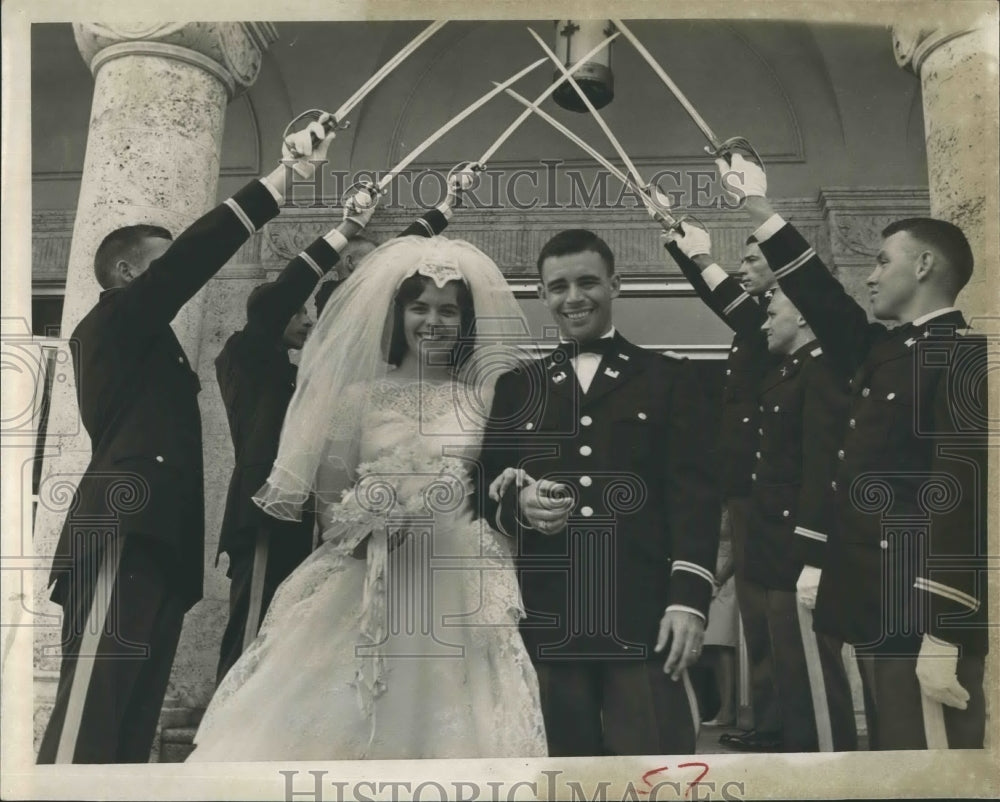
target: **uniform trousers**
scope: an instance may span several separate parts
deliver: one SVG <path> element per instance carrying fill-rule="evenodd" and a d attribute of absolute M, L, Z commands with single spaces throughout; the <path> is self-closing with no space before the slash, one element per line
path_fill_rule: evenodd
<path fill-rule="evenodd" d="M 984 656 L 965 656 L 958 658 L 957 679 L 970 695 L 966 709 L 962 710 L 932 701 L 923 696 L 916 674 L 916 656 L 888 656 L 858 653 L 858 665 L 862 681 L 870 750 L 983 748 L 985 732 Z"/>
<path fill-rule="evenodd" d="M 749 661 L 754 728 L 760 732 L 770 733 L 781 731 L 781 720 L 778 699 L 775 686 L 773 661 L 767 617 L 767 596 L 765 587 L 747 578 L 745 571 L 745 546 L 750 526 L 751 502 L 749 498 L 728 498 L 726 502 L 732 531 L 736 594 Z"/>
<path fill-rule="evenodd" d="M 797 603 L 795 592 L 767 589 L 765 593 L 767 616 L 781 719 L 782 743 L 785 752 L 852 751 L 857 749 L 857 736 L 851 691 L 842 657 L 842 642 L 832 636 L 813 632 L 811 612 Z"/>
<path fill-rule="evenodd" d="M 62 659 L 55 704 L 40 747 L 37 763 L 131 763 L 148 762 L 182 626 L 187 604 L 170 586 L 164 566 L 168 563 L 153 543 L 138 537 L 117 538 L 103 550 L 101 562 L 93 571 L 76 570 L 68 579 L 63 600 Z"/>
<path fill-rule="evenodd" d="M 634 661 L 575 661 L 535 663 L 549 752 L 552 757 L 618 755 L 694 754 L 699 714 L 693 689 L 686 672 L 676 682 L 663 672 L 666 653 L 654 660 Z"/>
<path fill-rule="evenodd" d="M 229 618 L 222 639 L 216 682 L 220 682 L 245 649 L 255 638 L 277 588 L 311 552 L 311 535 L 284 531 L 275 532 L 266 527 L 259 527 L 248 540 L 250 545 L 229 552 L 230 601 Z"/>

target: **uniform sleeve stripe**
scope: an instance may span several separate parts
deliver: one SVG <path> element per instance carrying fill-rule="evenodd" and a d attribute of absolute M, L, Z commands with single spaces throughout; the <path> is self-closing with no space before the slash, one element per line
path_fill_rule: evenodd
<path fill-rule="evenodd" d="M 824 543 L 828 541 L 828 537 L 826 534 L 809 529 L 798 525 L 795 529 L 795 534 L 816 540 Z"/>
<path fill-rule="evenodd" d="M 710 571 L 702 566 L 691 562 L 678 560 L 673 562 L 671 572 L 672 573 L 679 570 L 687 571 L 697 575 L 714 585 L 714 574 Z"/>
<path fill-rule="evenodd" d="M 324 272 L 316 261 L 307 253 L 304 251 L 299 253 L 299 257 L 315 271 L 320 278 L 324 277 Z"/>
<path fill-rule="evenodd" d="M 691 613 L 696 615 L 704 621 L 707 620 L 704 613 L 692 607 L 678 604 L 671 604 L 666 609 L 667 612 L 674 611 L 682 611 Z"/>
<path fill-rule="evenodd" d="M 738 305 L 747 300 L 749 300 L 749 296 L 746 292 L 742 292 L 737 298 L 723 309 L 723 314 L 727 315 L 731 313 Z"/>
<path fill-rule="evenodd" d="M 919 576 L 914 583 L 914 587 L 919 590 L 927 591 L 961 604 L 967 607 L 974 612 L 979 610 L 980 602 L 974 597 L 962 591 L 947 585 L 928 579 Z"/>
<path fill-rule="evenodd" d="M 774 271 L 775 278 L 782 278 L 793 272 L 804 264 L 810 259 L 816 256 L 815 250 L 810 247 L 805 252 L 795 259 L 777 270 Z"/>
<path fill-rule="evenodd" d="M 417 221 L 427 232 L 428 237 L 434 237 L 434 230 L 431 224 L 425 219 L 422 217 L 417 220 Z"/>
<path fill-rule="evenodd" d="M 247 229 L 250 234 L 254 234 L 256 230 L 250 218 L 246 213 L 233 198 L 229 198 L 224 201 L 225 205 L 229 207 L 240 221 Z"/>

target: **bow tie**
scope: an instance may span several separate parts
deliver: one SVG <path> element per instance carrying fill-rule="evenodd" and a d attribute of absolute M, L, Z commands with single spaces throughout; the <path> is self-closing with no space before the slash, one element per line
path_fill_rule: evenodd
<path fill-rule="evenodd" d="M 563 342 L 558 345 L 556 350 L 562 352 L 571 358 L 580 354 L 591 353 L 603 356 L 607 354 L 613 346 L 614 342 L 614 337 L 606 337 L 581 343 L 569 342 Z"/>

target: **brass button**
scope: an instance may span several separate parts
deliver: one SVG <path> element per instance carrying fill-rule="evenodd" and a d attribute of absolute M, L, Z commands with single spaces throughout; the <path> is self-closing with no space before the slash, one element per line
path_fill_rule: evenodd
<path fill-rule="evenodd" d="M 526 423 L 525 428 L 528 430 L 532 430 L 534 427 L 534 423 L 529 421 L 530 422 Z"/>
<path fill-rule="evenodd" d="M 855 429 L 856 427 L 856 419 L 852 418 L 849 421 L 849 425 L 851 429 Z"/>
<path fill-rule="evenodd" d="M 837 483 L 835 480 L 831 482 L 831 488 L 835 491 L 837 491 L 838 487 Z"/>
<path fill-rule="evenodd" d="M 594 513 L 593 509 L 589 506 L 583 506 L 580 510 L 581 515 L 584 517 L 591 517 Z"/>
<path fill-rule="evenodd" d="M 154 458 L 158 463 L 162 463 L 165 461 L 164 460 L 163 456 L 158 455 Z"/>
<path fill-rule="evenodd" d="M 749 423 L 750 421 L 749 417 L 744 417 L 742 421 L 744 423 Z"/>
<path fill-rule="evenodd" d="M 637 417 L 641 420 L 646 420 L 648 416 L 647 415 L 647 414 L 643 412 L 638 412 Z"/>
<path fill-rule="evenodd" d="M 867 388 L 863 388 L 862 392 L 862 396 L 867 398 L 870 394 L 870 388 L 865 387 Z"/>
<path fill-rule="evenodd" d="M 579 453 L 583 456 L 587 456 L 591 455 L 592 451 L 591 447 L 587 445 L 584 445 L 579 448 Z"/>
<path fill-rule="evenodd" d="M 790 515 L 790 511 L 788 510 L 782 510 L 782 516 L 787 519 Z"/>
<path fill-rule="evenodd" d="M 845 457 L 845 452 L 843 449 L 839 449 L 837 454 L 839 459 L 843 460 Z"/>
<path fill-rule="evenodd" d="M 587 475 L 579 477 L 579 482 L 581 486 L 585 487 L 589 487 L 592 485 L 593 481 L 591 477 Z"/>
<path fill-rule="evenodd" d="M 591 416 L 586 415 L 581 418 L 580 423 L 584 426 L 590 426 L 593 422 Z"/>

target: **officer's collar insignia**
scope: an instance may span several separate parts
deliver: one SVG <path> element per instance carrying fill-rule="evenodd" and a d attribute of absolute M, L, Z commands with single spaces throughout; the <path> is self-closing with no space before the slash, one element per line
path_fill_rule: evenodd
<path fill-rule="evenodd" d="M 557 384 L 561 384 L 568 377 L 564 371 L 561 371 L 553 376 L 552 379 L 553 383 Z"/>
<path fill-rule="evenodd" d="M 822 347 L 818 346 L 810 352 L 811 357 L 816 357 L 820 356 L 823 352 Z"/>
<path fill-rule="evenodd" d="M 909 347 L 911 347 L 915 344 L 916 340 L 916 338 L 911 337 L 906 340 L 905 341 L 905 345 Z"/>
<path fill-rule="evenodd" d="M 608 367 L 604 370 L 604 374 L 612 378 L 617 378 L 619 375 L 619 371 Z"/>
<path fill-rule="evenodd" d="M 780 370 L 781 375 L 784 377 L 788 375 L 788 370 L 789 370 L 787 366 L 782 366 Z"/>

